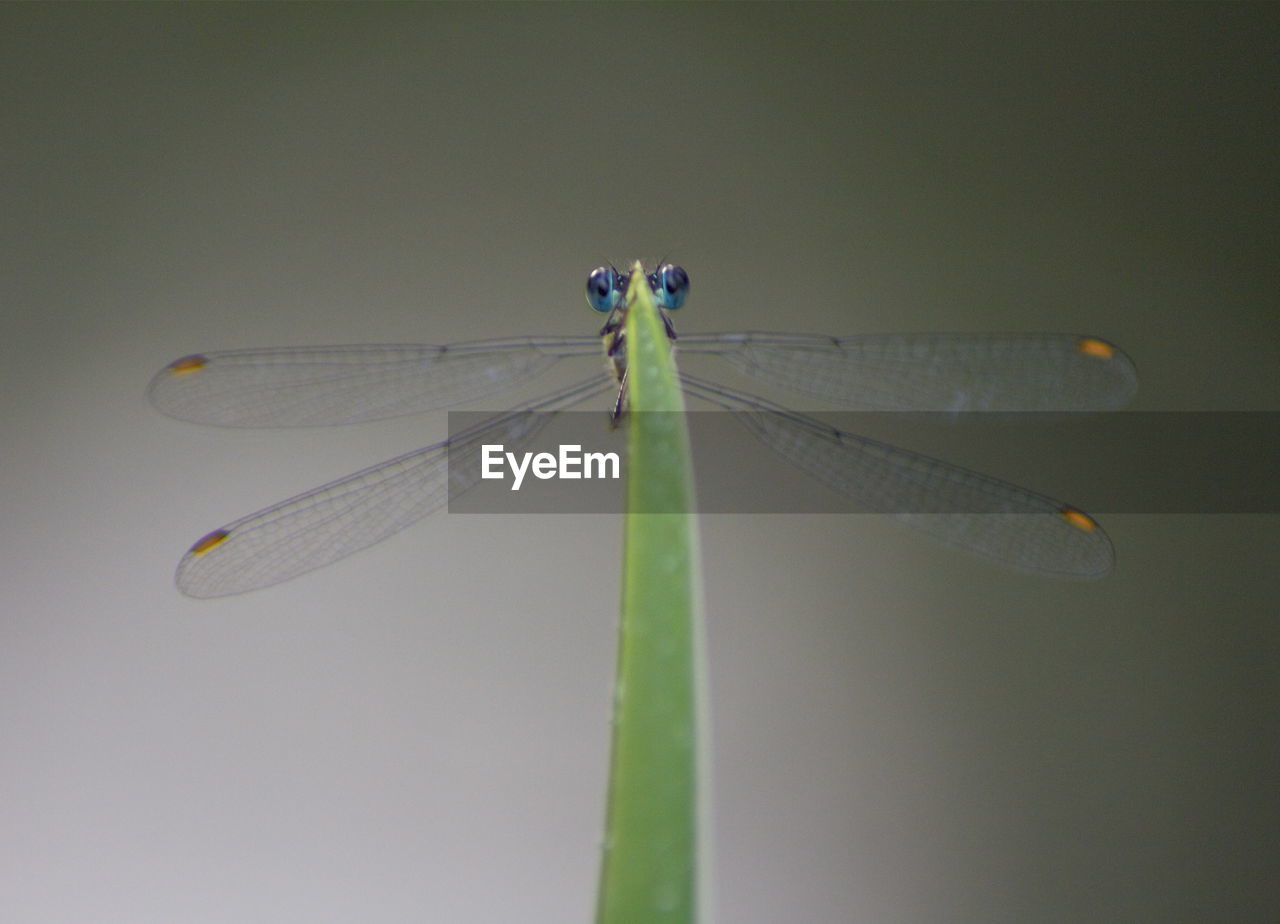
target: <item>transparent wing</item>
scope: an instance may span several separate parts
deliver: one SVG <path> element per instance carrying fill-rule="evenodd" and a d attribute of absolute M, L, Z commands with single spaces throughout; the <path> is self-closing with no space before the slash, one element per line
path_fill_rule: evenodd
<path fill-rule="evenodd" d="M 1137 375 L 1131 359 L 1115 346 L 1099 338 L 1068 334 L 928 334 L 864 335 L 836 338 L 799 334 L 743 333 L 682 335 L 676 344 L 681 354 L 714 354 L 748 376 L 832 403 L 872 409 L 939 411 L 1091 411 L 1112 409 L 1128 402 L 1136 391 Z"/>
<path fill-rule="evenodd" d="M 932 458 L 829 427 L 820 422 L 734 390 L 682 374 L 682 383 L 687 393 L 731 411 L 760 440 L 790 462 L 856 502 L 860 509 L 886 514 L 941 541 L 1022 571 L 1073 578 L 1098 578 L 1110 571 L 1115 557 L 1111 542 L 1099 525 L 1081 511 L 1032 491 Z"/>
<path fill-rule="evenodd" d="M 233 350 L 190 355 L 172 362 L 153 377 L 147 392 L 154 406 L 166 415 L 196 423 L 240 427 L 275 427 L 330 425 L 376 420 L 461 404 L 531 379 L 565 357 L 600 353 L 599 337 L 564 337 L 474 341 L 445 346 L 421 345 L 373 345 Z"/>
<path fill-rule="evenodd" d="M 328 564 L 390 536 L 444 505 L 449 499 L 474 486 L 474 475 L 481 467 L 475 460 L 483 443 L 501 443 L 514 447 L 526 446 L 550 418 L 545 412 L 565 409 L 611 388 L 601 376 L 559 391 L 521 409 L 495 417 L 458 436 L 358 472 L 242 518 L 204 536 L 184 555 L 175 574 L 178 589 L 192 597 L 213 597 L 239 593 L 272 585 Z"/>
<path fill-rule="evenodd" d="M 749 376 L 833 403 L 890 410 L 1103 410 L 1123 405 L 1137 390 L 1133 363 L 1121 350 L 1097 338 L 1074 335 L 1010 334 L 950 334 L 873 335 L 838 338 L 796 334 L 738 333 L 683 335 L 677 344 L 684 354 L 715 354 Z M 588 336 L 471 341 L 452 345 L 381 345 L 233 350 L 190 355 L 170 363 L 153 378 L 147 393 L 162 413 L 195 423 L 242 427 L 315 426 L 375 420 L 461 404 L 528 381 L 565 357 L 599 353 L 600 339 Z"/>

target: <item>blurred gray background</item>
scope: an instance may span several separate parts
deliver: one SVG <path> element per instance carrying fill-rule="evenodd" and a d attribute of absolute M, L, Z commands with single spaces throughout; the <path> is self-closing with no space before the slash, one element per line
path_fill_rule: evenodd
<path fill-rule="evenodd" d="M 437 516 L 377 547 L 293 583 L 216 602 L 185 600 L 170 583 L 180 553 L 207 529 L 316 484 L 442 437 L 443 413 L 334 430 L 238 432 L 199 428 L 159 416 L 142 396 L 150 374 L 184 352 L 241 346 L 451 340 L 595 330 L 581 292 L 586 271 L 607 260 L 674 258 L 693 274 L 682 330 L 908 331 L 1067 330 L 1107 336 L 1138 361 L 1141 410 L 1278 409 L 1277 159 L 1280 13 L 1275 6 L 4 6 L 0 11 L 2 178 L 0 448 L 0 920 L 19 922 L 583 922 L 592 916 L 603 814 L 621 543 L 616 517 Z M 1107 581 L 1075 585 L 1009 573 L 869 516 L 716 516 L 702 522 L 714 723 L 716 898 L 722 922 L 1265 921 L 1276 920 L 1278 518 L 1257 516 L 1107 516 L 1119 565 Z"/>

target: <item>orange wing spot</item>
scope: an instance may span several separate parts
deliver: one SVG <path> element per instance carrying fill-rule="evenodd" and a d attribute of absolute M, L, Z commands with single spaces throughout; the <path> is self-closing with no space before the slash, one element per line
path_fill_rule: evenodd
<path fill-rule="evenodd" d="M 1101 340 L 1092 338 L 1085 338 L 1078 341 L 1077 348 L 1079 352 L 1085 355 L 1101 359 L 1111 359 L 1115 353 L 1115 347 L 1111 344 Z"/>
<path fill-rule="evenodd" d="M 1097 528 L 1097 523 L 1089 516 L 1083 512 L 1075 508 L 1067 506 L 1063 506 L 1058 512 L 1061 517 L 1067 522 L 1073 526 L 1086 532 L 1092 531 Z"/>
<path fill-rule="evenodd" d="M 229 533 L 225 530 L 220 529 L 209 533 L 196 542 L 190 549 L 190 554 L 197 555 L 202 555 L 223 542 L 228 537 Z"/>
<path fill-rule="evenodd" d="M 208 365 L 208 358 L 198 354 L 193 354 L 178 359 L 169 364 L 168 371 L 172 374 L 179 375 L 183 375 L 198 371 Z"/>

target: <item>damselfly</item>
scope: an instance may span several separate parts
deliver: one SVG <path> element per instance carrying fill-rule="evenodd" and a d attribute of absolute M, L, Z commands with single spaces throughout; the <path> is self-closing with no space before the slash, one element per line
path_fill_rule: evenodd
<path fill-rule="evenodd" d="M 1118 408 L 1137 390 L 1134 365 L 1120 349 L 1097 337 L 1059 334 L 927 334 L 827 336 L 778 333 L 708 333 L 677 336 L 667 313 L 682 307 L 690 285 L 682 268 L 665 263 L 646 277 L 679 355 L 712 354 L 749 377 L 827 402 L 871 409 L 902 411 L 1091 411 Z M 233 350 L 188 355 L 169 364 L 152 379 L 148 395 L 158 410 L 189 422 L 234 427 L 287 427 L 357 423 L 459 405 L 523 383 L 564 360 L 599 355 L 602 336 L 614 377 L 625 387 L 626 358 L 617 317 L 624 309 L 626 275 L 602 266 L 588 276 L 587 301 L 611 319 L 598 335 L 480 340 L 450 345 L 371 345 Z M 929 513 L 895 513 L 894 518 L 946 542 L 1021 570 L 1075 578 L 1100 577 L 1113 566 L 1112 544 L 1094 520 L 1072 506 L 1005 482 L 832 427 L 755 396 L 703 379 L 681 375 L 686 394 L 731 412 L 762 442 L 835 489 L 878 511 L 927 496 Z M 214 597 L 265 587 L 317 568 L 378 542 L 437 509 L 469 485 L 462 474 L 486 443 L 525 444 L 550 416 L 619 386 L 598 373 L 437 443 L 347 476 L 229 523 L 196 542 L 177 566 L 176 585 L 191 597 Z M 620 389 L 613 413 L 622 412 L 625 393 Z"/>

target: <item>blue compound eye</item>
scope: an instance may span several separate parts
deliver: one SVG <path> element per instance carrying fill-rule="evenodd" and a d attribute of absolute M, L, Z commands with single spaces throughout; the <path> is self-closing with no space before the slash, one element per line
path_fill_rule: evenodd
<path fill-rule="evenodd" d="M 611 267 L 598 267 L 591 272 L 587 280 L 586 291 L 587 300 L 593 309 L 601 313 L 608 313 L 615 308 L 621 296 L 619 288 L 619 278 L 617 272 Z"/>
<path fill-rule="evenodd" d="M 687 273 L 681 266 L 666 264 L 658 268 L 651 278 L 651 284 L 659 307 L 665 310 L 672 311 L 679 309 L 683 304 L 689 290 L 690 281 Z"/>

